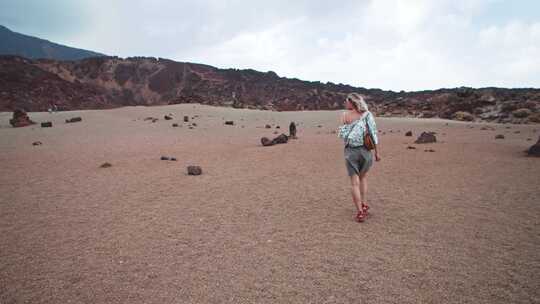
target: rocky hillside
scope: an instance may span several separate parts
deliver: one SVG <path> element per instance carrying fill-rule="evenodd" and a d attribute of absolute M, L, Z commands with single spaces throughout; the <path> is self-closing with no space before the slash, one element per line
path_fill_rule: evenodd
<path fill-rule="evenodd" d="M 77 60 L 90 57 L 105 56 L 95 52 L 69 47 L 38 38 L 21 34 L 10 30 L 0 24 L 0 55 L 16 55 L 34 59 L 42 58 L 46 59 L 65 60 Z"/>
<path fill-rule="evenodd" d="M 484 121 L 522 123 L 540 123 L 540 89 L 463 88 L 413 92 L 398 92 L 359 88 L 341 84 L 310 82 L 280 77 L 274 72 L 260 72 L 252 70 L 220 69 L 206 65 L 171 61 L 166 59 L 101 57 L 91 58 L 75 61 L 33 60 L 12 56 L 0 56 L 0 111 L 10 111 L 16 108 L 22 108 L 28 111 L 44 111 L 53 103 L 65 110 L 78 109 L 96 109 L 132 105 L 160 105 L 182 103 L 199 103 L 220 106 L 284 111 L 293 110 L 343 109 L 343 100 L 348 92 L 358 92 L 366 96 L 372 111 L 381 116 L 434 117 L 472 121 Z"/>

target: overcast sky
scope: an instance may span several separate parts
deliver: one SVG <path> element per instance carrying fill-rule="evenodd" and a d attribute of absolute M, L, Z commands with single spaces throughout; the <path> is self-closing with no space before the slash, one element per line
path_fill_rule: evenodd
<path fill-rule="evenodd" d="M 174 60 L 203 63 L 223 68 L 251 68 L 262 71 L 275 71 L 278 75 L 325 82 L 344 83 L 356 86 L 397 90 L 417 90 L 464 86 L 540 87 L 540 0 L 402 0 L 312 1 L 278 0 L 271 1 L 209 0 L 190 1 L 154 0 L 0 0 L 0 23 L 15 31 L 68 45 L 122 57 L 137 56 L 148 56 L 169 58 Z"/>

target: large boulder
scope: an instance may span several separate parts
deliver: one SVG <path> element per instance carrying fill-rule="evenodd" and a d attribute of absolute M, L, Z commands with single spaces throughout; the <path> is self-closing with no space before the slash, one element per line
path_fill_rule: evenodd
<path fill-rule="evenodd" d="M 540 136 L 538 140 L 533 146 L 531 146 L 527 152 L 528 155 L 531 156 L 540 157 Z"/>
<path fill-rule="evenodd" d="M 474 120 L 474 116 L 471 113 L 463 111 L 457 111 L 459 112 L 455 112 L 453 116 L 454 119 L 462 121 L 472 121 Z"/>
<path fill-rule="evenodd" d="M 435 143 L 436 141 L 436 137 L 433 132 L 422 132 L 415 142 L 415 143 L 419 144 L 430 143 Z"/>
<path fill-rule="evenodd" d="M 10 124 L 14 127 L 23 127 L 31 125 L 36 123 L 31 120 L 30 119 L 25 111 L 21 109 L 16 109 L 13 113 L 13 117 L 9 121 Z"/>

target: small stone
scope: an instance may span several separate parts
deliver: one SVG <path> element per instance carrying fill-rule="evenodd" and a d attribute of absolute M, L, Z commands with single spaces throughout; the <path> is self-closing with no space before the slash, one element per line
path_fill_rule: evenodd
<path fill-rule="evenodd" d="M 271 127 L 271 125 L 267 124 L 266 123 L 265 128 L 270 129 Z"/>
<path fill-rule="evenodd" d="M 417 139 L 415 142 L 415 143 L 420 144 L 431 143 L 435 143 L 436 141 L 436 137 L 434 134 L 434 132 L 422 132 L 422 133 Z"/>
<path fill-rule="evenodd" d="M 424 152 L 435 152 L 435 150 L 431 149 L 428 149 L 424 150 Z"/>
<path fill-rule="evenodd" d="M 280 128 L 279 124 L 277 127 L 276 125 L 276 129 L 280 129 Z"/>
<path fill-rule="evenodd" d="M 80 117 L 73 117 L 73 118 L 65 120 L 66 123 L 70 123 L 81 122 L 82 120 L 82 118 Z"/>
<path fill-rule="evenodd" d="M 405 134 L 405 136 L 412 136 L 412 134 L 413 136 L 412 131 L 407 131 Z"/>
<path fill-rule="evenodd" d="M 173 127 L 178 127 L 179 125 L 177 123 L 173 123 L 172 126 Z"/>
<path fill-rule="evenodd" d="M 188 122 L 189 120 L 189 116 L 184 116 L 183 120 L 185 121 L 183 122 Z"/>
<path fill-rule="evenodd" d="M 202 170 L 200 166 L 189 166 L 187 167 L 188 175 L 200 175 L 202 174 Z"/>
<path fill-rule="evenodd" d="M 34 146 L 42 145 L 42 142 L 38 141 L 34 142 L 31 144 Z"/>
<path fill-rule="evenodd" d="M 166 115 L 164 117 L 165 120 L 171 120 L 174 118 L 170 117 L 172 116 Z"/>
<path fill-rule="evenodd" d="M 407 149 L 416 149 L 416 147 L 412 146 L 408 146 Z"/>
<path fill-rule="evenodd" d="M 161 156 L 161 160 L 169 160 L 170 158 L 166 156 Z"/>
<path fill-rule="evenodd" d="M 107 162 L 103 163 L 100 167 L 101 168 L 107 168 L 112 167 L 112 164 L 111 164 Z"/>
<path fill-rule="evenodd" d="M 52 122 L 42 122 L 41 125 L 42 128 L 51 127 L 52 127 Z"/>
<path fill-rule="evenodd" d="M 495 136 L 495 139 L 504 139 L 505 138 L 504 135 L 500 134 L 499 134 Z"/>
<path fill-rule="evenodd" d="M 225 121 L 225 125 L 234 125 L 234 121 Z"/>
<path fill-rule="evenodd" d="M 261 140 L 261 144 L 264 146 L 271 146 L 275 144 L 271 141 L 271 140 L 266 137 L 262 137 Z"/>
<path fill-rule="evenodd" d="M 171 156 L 170 161 L 176 161 L 178 160 L 174 157 L 172 157 Z"/>

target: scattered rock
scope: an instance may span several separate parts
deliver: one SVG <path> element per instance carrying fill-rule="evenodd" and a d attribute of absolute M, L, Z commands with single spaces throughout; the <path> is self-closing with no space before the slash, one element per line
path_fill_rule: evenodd
<path fill-rule="evenodd" d="M 194 127 L 196 127 L 198 125 L 195 123 L 190 124 Z"/>
<path fill-rule="evenodd" d="M 189 116 L 184 116 L 183 120 L 185 121 L 183 122 L 189 122 Z"/>
<path fill-rule="evenodd" d="M 172 157 L 171 156 L 170 161 L 176 161 L 178 160 L 174 157 Z"/>
<path fill-rule="evenodd" d="M 435 150 L 431 149 L 428 149 L 424 150 L 424 152 L 435 152 Z"/>
<path fill-rule="evenodd" d="M 111 164 L 107 162 L 103 163 L 100 167 L 101 168 L 107 168 L 112 167 L 112 164 Z"/>
<path fill-rule="evenodd" d="M 273 143 L 276 144 L 283 144 L 288 142 L 288 136 L 284 134 L 282 134 L 272 140 Z"/>
<path fill-rule="evenodd" d="M 42 145 L 42 142 L 38 141 L 34 142 L 31 144 L 34 146 Z"/>
<path fill-rule="evenodd" d="M 152 120 L 155 118 L 151 117 L 148 117 L 144 118 L 144 121 Z"/>
<path fill-rule="evenodd" d="M 462 121 L 472 121 L 474 120 L 474 116 L 471 113 L 463 111 L 457 111 L 459 112 L 455 112 L 453 116 L 454 119 Z"/>
<path fill-rule="evenodd" d="M 166 115 L 164 117 L 165 120 L 171 120 L 174 118 L 170 117 L 172 116 Z"/>
<path fill-rule="evenodd" d="M 296 139 L 296 130 L 297 132 L 296 124 L 293 122 L 291 122 L 289 126 L 289 135 L 290 133 L 289 137 L 293 139 Z"/>
<path fill-rule="evenodd" d="M 51 127 L 52 127 L 52 122 L 42 122 L 41 125 L 42 128 Z"/>
<path fill-rule="evenodd" d="M 516 134 L 519 134 L 521 132 L 518 130 L 513 132 Z"/>
<path fill-rule="evenodd" d="M 418 144 L 431 143 L 435 143 L 436 141 L 436 137 L 434 134 L 434 132 L 422 132 L 422 134 L 417 138 L 418 139 L 414 142 Z"/>
<path fill-rule="evenodd" d="M 532 138 L 527 138 L 527 141 L 532 141 Z"/>
<path fill-rule="evenodd" d="M 538 140 L 533 146 L 531 146 L 527 152 L 528 155 L 531 156 L 540 157 L 540 136 Z"/>
<path fill-rule="evenodd" d="M 30 119 L 25 111 L 21 109 L 16 109 L 13 113 L 12 119 L 9 120 L 9 123 L 14 127 L 23 127 L 31 125 L 36 123 L 31 120 Z"/>
<path fill-rule="evenodd" d="M 280 129 L 280 126 L 278 125 L 277 124 L 276 129 Z"/>
<path fill-rule="evenodd" d="M 70 119 L 66 119 L 65 121 L 66 123 L 70 123 L 81 122 L 82 120 L 82 118 L 80 117 L 74 117 Z"/>
<path fill-rule="evenodd" d="M 416 149 L 416 147 L 412 146 L 408 146 L 407 149 Z"/>
<path fill-rule="evenodd" d="M 405 134 L 405 136 L 412 136 L 412 134 L 413 136 L 412 131 L 407 131 Z"/>
<path fill-rule="evenodd" d="M 532 111 L 530 109 L 526 108 L 519 108 L 521 109 L 514 110 L 512 113 L 514 117 L 519 118 L 523 118 L 527 117 L 532 114 Z"/>
<path fill-rule="evenodd" d="M 495 130 L 495 128 L 490 126 L 484 126 L 479 129 L 481 130 Z"/>
<path fill-rule="evenodd" d="M 172 126 L 173 127 L 178 127 L 179 125 L 177 123 L 173 123 Z"/>
<path fill-rule="evenodd" d="M 225 125 L 234 125 L 234 121 L 225 121 Z"/>
<path fill-rule="evenodd" d="M 202 168 L 199 166 L 188 166 L 187 169 L 188 175 L 201 175 L 202 173 Z"/>
<path fill-rule="evenodd" d="M 166 156 L 161 156 L 161 160 L 170 160 L 170 158 Z"/>
<path fill-rule="evenodd" d="M 500 134 L 499 134 L 495 136 L 495 139 L 504 139 L 505 138 L 504 135 Z"/>
<path fill-rule="evenodd" d="M 267 124 L 266 123 L 265 128 L 270 129 L 271 127 L 271 125 Z"/>
<path fill-rule="evenodd" d="M 271 140 L 266 137 L 262 137 L 261 140 L 261 144 L 264 146 L 272 146 L 274 144 Z"/>
<path fill-rule="evenodd" d="M 316 126 L 319 128 L 320 128 L 324 127 L 321 125 Z"/>

